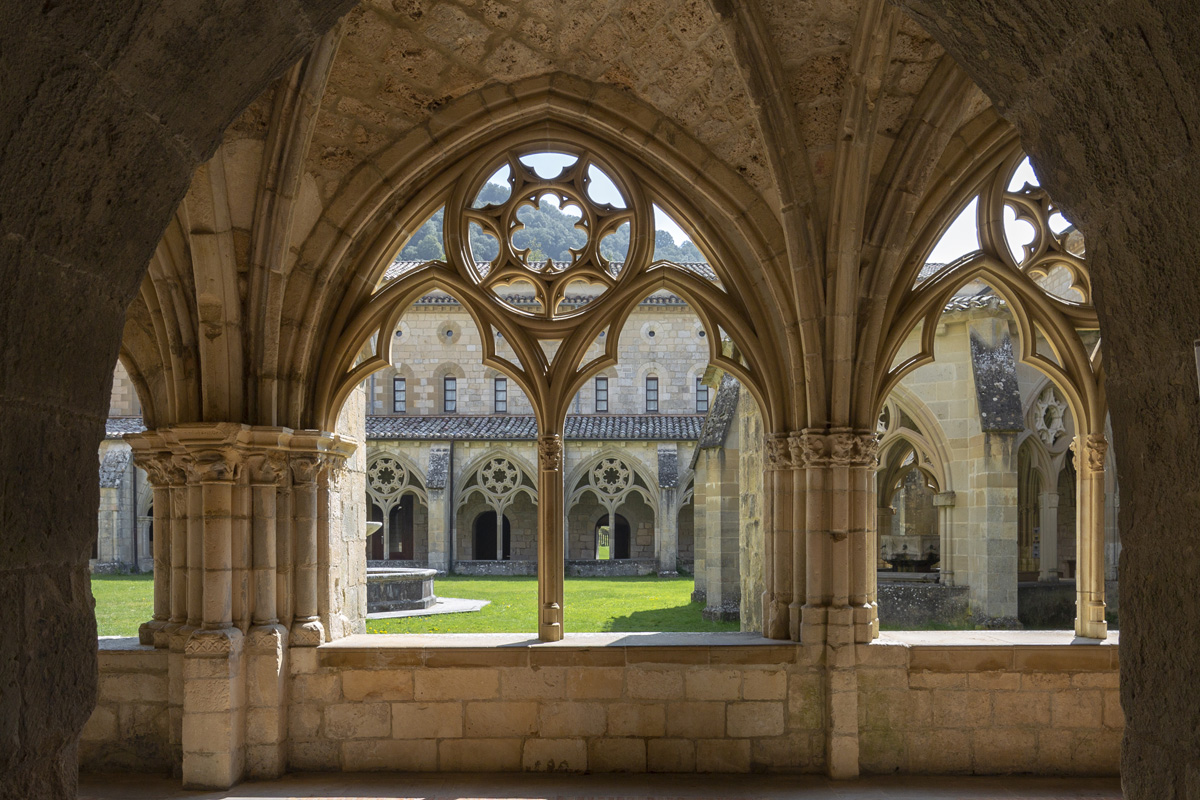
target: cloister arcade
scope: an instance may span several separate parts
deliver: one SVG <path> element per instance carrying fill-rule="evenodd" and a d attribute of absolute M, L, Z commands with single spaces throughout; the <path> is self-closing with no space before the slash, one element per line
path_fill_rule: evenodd
<path fill-rule="evenodd" d="M 187 787 L 218 787 L 296 769 L 488 769 L 660 769 L 803 770 L 847 778 L 863 771 L 1104 771 L 1116 763 L 1122 729 L 1126 766 L 1140 787 L 1184 786 L 1194 772 L 1194 710 L 1165 665 L 1187 613 L 1194 475 L 1190 261 L 1195 201 L 1194 112 L 1177 49 L 1195 16 L 1138 0 L 1032 16 L 1018 3 L 954 9 L 939 0 L 837 5 L 684 2 L 520 3 L 300 3 L 289 22 L 264 6 L 236 25 L 169 24 L 177 3 L 119 12 L 102 1 L 93 20 L 55 3 L 13 26 L 33 67 L 11 92 L 19 109 L 6 135 L 5 263 L 14 277 L 1 317 L 25 328 L 1 371 L 8 448 L 26 454 L 34 489 L 6 507 L 13 567 L 2 586 L 27 605 L 13 645 L 31 656 L 2 673 L 16 689 L 18 792 L 69 795 L 75 761 L 114 763 L 132 734 L 144 761 L 178 770 Z M 629 561 L 644 555 L 638 506 L 655 525 L 651 547 L 660 572 L 681 554 L 686 507 L 711 607 L 729 564 L 713 552 L 730 518 L 752 521 L 750 575 L 758 629 L 723 641 L 589 647 L 565 628 L 563 585 L 572 551 L 586 557 L 600 518 L 629 523 Z M 586 385 L 617 366 L 617 342 L 635 309 L 659 292 L 681 298 L 698 317 L 716 396 L 705 420 L 741 411 L 736 427 L 704 424 L 693 448 L 676 443 L 673 487 L 648 453 L 636 464 L 599 446 L 572 463 L 571 408 Z M 433 293 L 453 298 L 478 331 L 482 364 L 528 402 L 533 429 L 517 445 L 428 446 L 425 453 L 369 451 L 371 377 L 404 369 L 409 345 L 395 334 L 406 313 Z M 536 564 L 538 627 L 502 648 L 364 643 L 366 522 L 373 514 L 389 528 L 371 554 L 417 554 L 425 514 L 425 560 L 449 563 L 466 550 Z M 975 603 L 1003 621 L 1018 577 L 1074 576 L 1075 630 L 1053 641 L 991 639 L 972 649 L 879 633 L 882 508 L 906 493 L 936 525 L 941 577 L 968 582 Z M 124 437 L 149 486 L 155 601 L 139 640 L 104 654 L 97 709 L 94 652 L 86 572 L 104 391 L 118 357 L 137 391 L 143 428 Z M 548 202 L 577 209 L 585 242 L 565 262 L 541 258 L 521 239 L 523 210 Z M 1118 553 L 1132 621 L 1121 650 L 1124 705 L 1116 702 L 1117 638 L 1108 632 L 1105 580 Z M 654 256 L 655 209 L 667 214 L 708 261 L 712 275 Z M 439 212 L 444 255 L 389 274 L 399 251 Z M 932 253 L 962 215 L 973 217 L 977 244 L 944 261 Z M 974 394 L 941 396 L 939 373 L 969 363 Z M 719 725 L 684 724 L 669 710 L 684 702 L 711 702 Z M 431 395 L 449 411 L 462 376 L 447 365 Z M 624 717 L 618 706 L 661 705 L 662 727 Z M 562 171 L 545 175 L 522 160 L 537 152 L 563 155 Z M 506 169 L 504 200 L 480 201 L 483 184 Z M 1029 151 L 1047 186 L 1015 180 Z M 606 257 L 602 242 L 629 231 L 623 260 Z M 1121 465 L 1123 542 L 1111 531 Z M 450 703 L 446 715 L 423 716 L 426 703 Z M 575 719 L 557 704 L 594 703 Z M 601 174 L 620 202 L 598 196 Z M 53 83 L 67 63 L 81 77 Z"/>

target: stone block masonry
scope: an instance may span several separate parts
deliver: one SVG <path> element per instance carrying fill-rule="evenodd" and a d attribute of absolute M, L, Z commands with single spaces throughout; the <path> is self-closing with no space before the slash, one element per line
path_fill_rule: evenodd
<path fill-rule="evenodd" d="M 856 741 L 859 768 L 863 773 L 1116 774 L 1123 720 L 1118 698 L 1115 638 L 1110 644 L 1070 645 L 1066 633 L 965 633 L 890 633 L 876 643 L 833 649 L 772 642 L 747 634 L 577 634 L 559 644 L 529 646 L 521 634 L 454 636 L 352 636 L 318 648 L 292 650 L 286 720 L 289 770 L 359 771 L 824 772 L 830 755 L 827 732 L 836 722 L 839 732 L 834 757 L 844 757 L 846 736 Z M 120 640 L 105 643 L 101 656 L 100 702 L 85 730 L 80 763 L 86 769 L 171 769 L 180 756 L 168 743 L 166 653 Z M 830 719 L 846 692 L 858 702 L 856 715 Z M 830 684 L 825 673 L 834 666 L 840 679 Z M 254 740 L 257 723 L 248 726 L 248 739 Z M 839 692 L 836 704 L 829 697 L 828 686 Z"/>

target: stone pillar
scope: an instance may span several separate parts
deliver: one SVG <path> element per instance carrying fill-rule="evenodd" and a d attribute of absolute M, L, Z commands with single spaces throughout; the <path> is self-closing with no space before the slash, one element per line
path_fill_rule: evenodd
<path fill-rule="evenodd" d="M 656 527 L 655 536 L 659 576 L 677 576 L 678 548 L 678 453 L 677 445 L 660 445 L 657 452 L 658 460 L 658 470 L 657 479 L 659 490 L 659 499 L 655 520 Z"/>
<path fill-rule="evenodd" d="M 563 445 L 560 433 L 547 433 L 538 438 L 538 599 L 539 603 L 538 636 L 544 642 L 560 641 L 563 637 L 563 585 L 565 569 L 564 554 L 564 507 Z"/>
<path fill-rule="evenodd" d="M 1081 637 L 1103 639 L 1107 636 L 1104 572 L 1105 530 L 1104 520 L 1105 488 L 1105 461 L 1108 444 L 1103 434 L 1090 434 L 1085 437 L 1077 436 L 1073 448 L 1076 454 L 1077 482 L 1077 551 L 1078 565 L 1076 577 L 1077 601 L 1076 634 Z"/>
<path fill-rule="evenodd" d="M 707 493 L 706 488 L 708 478 L 702 451 L 697 451 L 694 456 L 693 489 L 692 505 L 693 509 L 693 569 L 694 587 L 691 597 L 692 602 L 707 603 L 706 530 Z"/>
<path fill-rule="evenodd" d="M 705 463 L 705 527 L 703 533 L 705 538 L 706 606 L 702 613 L 705 619 L 722 620 L 735 620 L 739 618 L 740 598 L 740 573 L 739 569 L 740 537 L 739 519 L 740 499 L 738 488 L 738 449 L 730 447 L 728 440 L 726 446 L 702 450 L 700 457 Z"/>
<path fill-rule="evenodd" d="M 978 622 L 988 627 L 1020 627 L 1017 618 L 1017 582 L 1018 528 L 1016 434 L 1005 432 L 984 432 L 983 451 L 975 463 L 972 475 L 972 538 L 970 544 L 968 581 L 972 613 Z"/>
<path fill-rule="evenodd" d="M 677 575 L 678 540 L 678 521 L 677 488 L 672 486 L 666 487 L 660 486 L 659 505 L 656 516 L 656 536 L 658 571 L 659 577 L 669 577 Z"/>
<path fill-rule="evenodd" d="M 430 450 L 426 487 L 428 504 L 427 542 L 428 566 L 433 569 L 449 573 L 452 561 L 452 517 L 450 505 L 450 491 L 448 484 L 450 461 L 450 448 L 434 446 Z"/>
<path fill-rule="evenodd" d="M 1058 568 L 1058 512 L 1059 496 L 1057 492 L 1043 492 L 1040 496 L 1040 516 L 1039 520 L 1040 538 L 1040 560 L 1039 581 L 1046 582 L 1055 582 L 1059 581 Z"/>
<path fill-rule="evenodd" d="M 183 761 L 183 780 L 185 788 L 225 788 L 239 782 L 244 774 L 244 721 L 245 705 L 244 634 L 232 625 L 233 487 L 241 468 L 240 455 L 225 449 L 207 448 L 207 435 L 217 432 L 209 429 L 188 432 L 196 437 L 187 443 L 192 453 L 189 478 L 200 498 L 200 513 L 202 598 L 199 629 L 190 634 L 184 648 Z"/>
<path fill-rule="evenodd" d="M 801 612 L 800 640 L 805 643 L 837 646 L 870 641 L 878 635 L 877 588 L 875 579 L 878 557 L 877 549 L 875 471 L 877 464 L 877 441 L 874 433 L 847 429 L 807 430 L 794 434 L 794 461 L 804 469 L 805 497 L 806 600 Z"/>
<path fill-rule="evenodd" d="M 933 505 L 937 509 L 939 537 L 939 555 L 940 569 L 939 582 L 944 585 L 951 586 L 955 585 L 954 565 L 954 540 L 953 511 L 956 501 L 956 494 L 952 491 L 937 493 L 933 499 Z"/>

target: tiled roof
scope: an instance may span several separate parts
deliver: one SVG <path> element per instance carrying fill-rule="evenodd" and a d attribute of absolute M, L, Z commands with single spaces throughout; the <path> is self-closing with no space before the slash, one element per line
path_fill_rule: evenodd
<path fill-rule="evenodd" d="M 139 433 L 146 430 L 142 417 L 111 417 L 106 420 L 106 428 L 105 439 L 120 439 L 124 434 L 131 433 Z"/>
<path fill-rule="evenodd" d="M 502 415 L 476 416 L 456 415 L 434 416 L 399 416 L 368 416 L 366 426 L 368 440 L 425 440 L 429 439 L 518 440 L 534 440 L 538 434 L 534 416 Z M 566 421 L 565 438 L 569 440 L 609 440 L 692 441 L 698 438 L 704 419 L 702 415 L 569 415 Z"/>

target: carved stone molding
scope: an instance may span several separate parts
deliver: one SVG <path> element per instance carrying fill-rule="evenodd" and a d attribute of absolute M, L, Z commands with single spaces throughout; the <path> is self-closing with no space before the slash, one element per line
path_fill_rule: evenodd
<path fill-rule="evenodd" d="M 286 628 L 277 624 L 270 624 L 250 628 L 246 636 L 246 647 L 249 652 L 261 654 L 280 653 L 288 644 L 288 632 Z"/>
<path fill-rule="evenodd" d="M 790 434 L 788 441 L 792 461 L 797 468 L 819 468 L 832 466 L 847 467 L 875 467 L 878 462 L 878 435 L 874 432 L 843 430 L 826 431 L 819 429 L 807 429 Z"/>
<path fill-rule="evenodd" d="M 227 658 L 237 655 L 242 649 L 244 637 L 240 630 L 231 627 L 212 630 L 194 630 L 187 639 L 184 651 L 187 657 L 198 658 Z"/>
<path fill-rule="evenodd" d="M 560 471 L 562 466 L 563 444 L 561 437 L 557 435 L 545 435 L 538 438 L 539 469 L 546 471 Z"/>
<path fill-rule="evenodd" d="M 297 647 L 316 647 L 324 643 L 324 629 L 320 620 L 296 621 L 290 630 L 290 645 Z"/>

